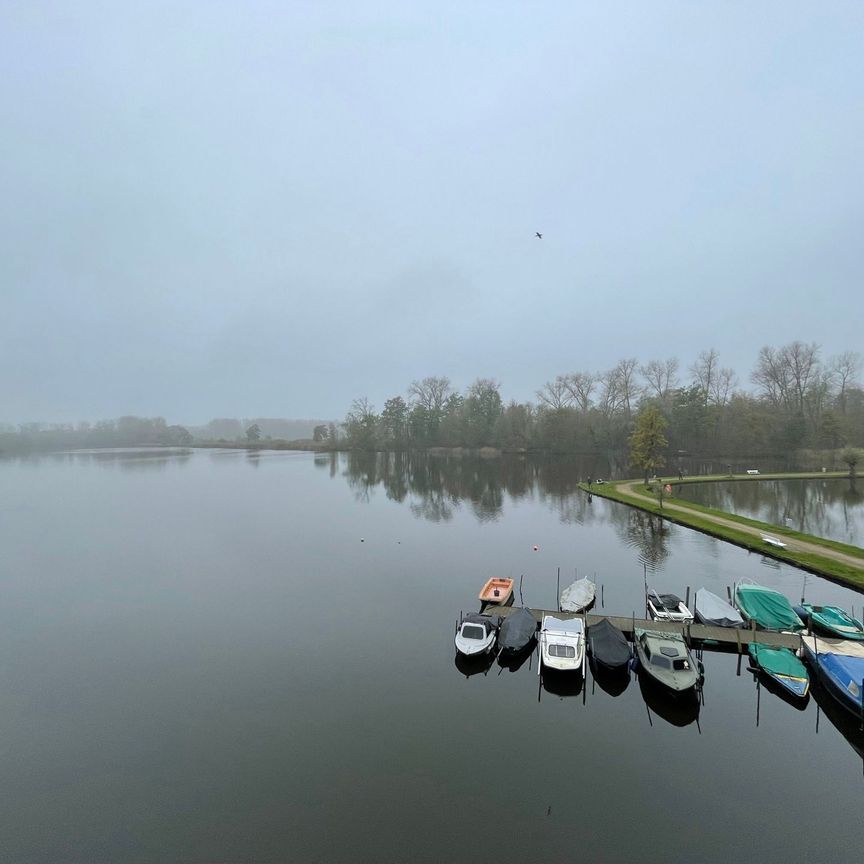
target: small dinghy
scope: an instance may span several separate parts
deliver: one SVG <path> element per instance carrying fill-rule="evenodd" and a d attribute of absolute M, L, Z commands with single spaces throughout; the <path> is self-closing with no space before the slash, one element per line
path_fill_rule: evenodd
<path fill-rule="evenodd" d="M 751 643 L 748 647 L 748 653 L 758 669 L 792 696 L 803 699 L 807 697 L 809 690 L 809 676 L 805 667 L 792 650 L 785 648 L 774 648 L 758 643 Z"/>
<path fill-rule="evenodd" d="M 787 598 L 778 592 L 752 583 L 737 584 L 735 591 L 735 604 L 746 621 L 754 621 L 761 629 L 780 631 L 801 631 L 804 627 L 803 622 L 795 612 Z"/>
<path fill-rule="evenodd" d="M 489 605 L 508 605 L 513 602 L 513 586 L 514 580 L 511 578 L 490 578 L 484 585 L 477 598 L 484 604 Z"/>
<path fill-rule="evenodd" d="M 864 641 L 864 626 L 861 621 L 853 617 L 839 606 L 821 606 L 803 603 L 793 608 L 800 618 L 811 625 L 810 629 L 819 631 L 835 638 L 856 641 Z"/>
<path fill-rule="evenodd" d="M 541 662 L 538 667 L 538 674 L 543 667 L 560 671 L 581 671 L 583 665 L 585 648 L 585 637 L 584 624 L 581 618 L 561 619 L 546 614 L 543 618 L 539 639 Z"/>
<path fill-rule="evenodd" d="M 474 656 L 490 652 L 495 642 L 498 630 L 498 619 L 489 617 L 478 613 L 470 613 L 462 620 L 457 629 L 455 637 L 455 647 L 460 654 L 467 656 Z"/>
<path fill-rule="evenodd" d="M 741 627 L 745 624 L 742 616 L 731 604 L 704 588 L 700 588 L 695 594 L 694 607 L 696 617 L 701 623 L 712 626 L 731 627 Z"/>
<path fill-rule="evenodd" d="M 845 708 L 861 721 L 864 715 L 864 645 L 861 641 L 826 639 L 813 636 L 802 637 L 805 658 L 815 669 L 820 681 L 832 696 Z"/>
<path fill-rule="evenodd" d="M 605 618 L 587 628 L 587 638 L 592 660 L 601 667 L 611 671 L 627 671 L 632 656 L 630 646 L 622 631 Z"/>
<path fill-rule="evenodd" d="M 595 602 L 596 590 L 595 583 L 586 578 L 582 578 L 575 581 L 561 591 L 559 603 L 561 611 L 572 612 L 580 612 L 590 607 Z"/>
<path fill-rule="evenodd" d="M 647 602 L 651 619 L 661 621 L 670 621 L 678 623 L 692 623 L 695 617 L 681 599 L 673 594 L 660 594 L 655 590 L 650 590 L 647 596 Z"/>
<path fill-rule="evenodd" d="M 674 693 L 681 693 L 693 690 L 700 681 L 700 669 L 694 661 L 682 635 L 672 632 L 654 631 L 635 628 L 635 646 L 641 669 L 657 682 Z"/>
<path fill-rule="evenodd" d="M 533 643 L 538 627 L 538 623 L 533 614 L 527 609 L 522 607 L 506 617 L 501 624 L 498 640 L 498 644 L 502 653 L 517 654 L 528 648 Z"/>

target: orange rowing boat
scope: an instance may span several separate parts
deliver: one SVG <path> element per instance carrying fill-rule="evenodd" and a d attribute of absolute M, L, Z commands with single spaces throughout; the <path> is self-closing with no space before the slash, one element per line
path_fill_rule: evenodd
<path fill-rule="evenodd" d="M 515 581 L 511 578 L 490 578 L 484 585 L 478 596 L 480 601 L 488 604 L 505 605 L 512 599 L 513 583 Z"/>

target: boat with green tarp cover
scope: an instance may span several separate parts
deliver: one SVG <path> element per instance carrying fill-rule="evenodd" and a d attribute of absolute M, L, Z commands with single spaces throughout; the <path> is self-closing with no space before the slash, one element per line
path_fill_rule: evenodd
<path fill-rule="evenodd" d="M 801 631 L 805 624 L 795 612 L 787 598 L 775 590 L 754 584 L 744 583 L 736 586 L 735 593 L 735 604 L 746 620 L 755 622 L 757 626 L 765 630 L 782 631 Z"/>
<path fill-rule="evenodd" d="M 840 607 L 834 606 L 822 606 L 803 603 L 794 610 L 804 620 L 810 622 L 811 628 L 838 638 L 856 641 L 864 641 L 864 626 L 861 621 L 855 618 Z"/>
<path fill-rule="evenodd" d="M 751 643 L 748 647 L 749 654 L 758 669 L 795 697 L 805 698 L 809 691 L 809 676 L 806 668 L 800 659 L 789 648 L 773 648 L 757 643 Z"/>

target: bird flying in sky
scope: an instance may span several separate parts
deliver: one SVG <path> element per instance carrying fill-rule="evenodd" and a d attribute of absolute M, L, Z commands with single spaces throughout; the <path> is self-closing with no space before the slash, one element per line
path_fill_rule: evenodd
<path fill-rule="evenodd" d="M 539 232 L 535 232 L 535 236 L 539 239 L 542 239 L 543 235 Z"/>

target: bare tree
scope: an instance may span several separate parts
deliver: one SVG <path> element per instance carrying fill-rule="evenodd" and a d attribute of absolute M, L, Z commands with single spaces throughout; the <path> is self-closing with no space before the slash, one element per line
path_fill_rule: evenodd
<path fill-rule="evenodd" d="M 598 376 L 590 372 L 576 372 L 563 376 L 562 380 L 571 395 L 573 400 L 578 408 L 583 412 L 587 412 L 592 405 L 592 394 L 598 382 Z"/>
<path fill-rule="evenodd" d="M 837 404 L 842 415 L 846 413 L 847 392 L 849 388 L 858 384 L 858 377 L 861 367 L 861 354 L 851 351 L 846 351 L 833 358 L 829 366 L 831 378 L 837 389 Z"/>
<path fill-rule="evenodd" d="M 618 384 L 623 410 L 626 415 L 630 416 L 633 402 L 635 401 L 637 396 L 636 377 L 638 366 L 638 362 L 636 358 L 621 359 L 613 371 L 618 379 Z"/>
<path fill-rule="evenodd" d="M 620 381 L 616 368 L 599 374 L 599 394 L 598 407 L 605 417 L 609 418 L 621 412 L 623 408 Z"/>
<path fill-rule="evenodd" d="M 622 360 L 612 369 L 600 374 L 599 378 L 600 390 L 600 401 L 599 406 L 606 417 L 616 414 L 630 415 L 632 404 L 636 396 L 635 376 L 638 364 L 635 358 Z"/>
<path fill-rule="evenodd" d="M 736 373 L 729 367 L 719 369 L 713 379 L 709 396 L 711 403 L 721 408 L 726 406 L 733 391 L 738 382 Z"/>
<path fill-rule="evenodd" d="M 413 397 L 416 403 L 426 410 L 437 414 L 441 412 L 448 396 L 452 393 L 451 382 L 445 375 L 441 377 L 426 377 L 420 381 L 414 380 L 408 388 L 409 395 Z"/>
<path fill-rule="evenodd" d="M 773 404 L 783 406 L 788 410 L 803 411 L 807 392 L 820 370 L 819 355 L 819 347 L 816 343 L 804 344 L 798 340 L 776 350 L 767 346 L 761 349 L 756 368 L 750 378 L 761 388 L 762 392 Z"/>
<path fill-rule="evenodd" d="M 751 374 L 751 381 L 760 388 L 762 395 L 774 405 L 788 407 L 790 389 L 789 372 L 780 351 L 765 345 L 760 351 L 755 368 Z"/>
<path fill-rule="evenodd" d="M 558 410 L 567 407 L 572 404 L 574 397 L 572 393 L 568 387 L 564 376 L 558 375 L 554 381 L 547 382 L 540 390 L 536 391 L 537 398 L 544 405 L 554 410 Z"/>
<path fill-rule="evenodd" d="M 715 349 L 703 350 L 698 356 L 697 360 L 689 367 L 693 382 L 703 392 L 704 404 L 708 404 L 718 371 L 719 355 Z"/>
<path fill-rule="evenodd" d="M 678 359 L 673 357 L 665 360 L 652 360 L 638 369 L 645 383 L 645 392 L 660 399 L 665 399 L 678 384 L 677 373 L 679 365 Z"/>
<path fill-rule="evenodd" d="M 781 353 L 789 369 L 789 373 L 793 390 L 795 409 L 803 410 L 805 402 L 805 396 L 812 381 L 818 374 L 820 366 L 819 359 L 819 347 L 816 343 L 806 344 L 796 341 L 781 348 Z"/>

